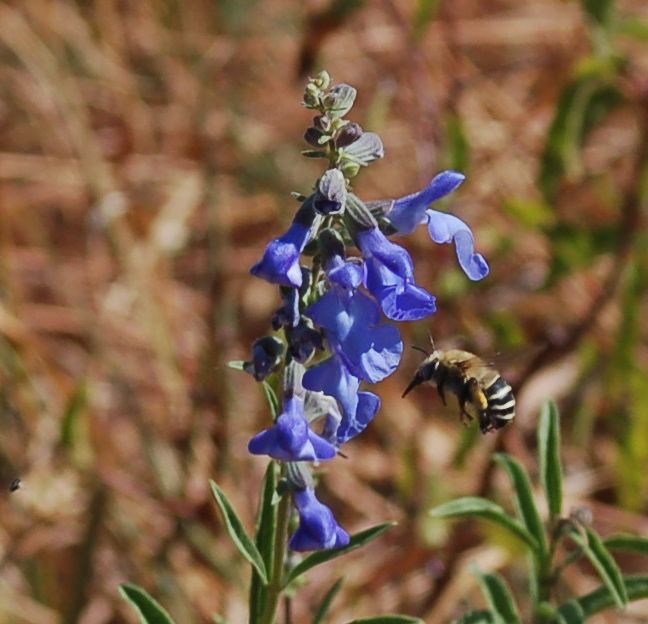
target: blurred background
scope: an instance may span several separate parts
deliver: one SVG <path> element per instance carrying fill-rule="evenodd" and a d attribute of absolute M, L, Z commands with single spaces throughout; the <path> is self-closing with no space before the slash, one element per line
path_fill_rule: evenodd
<path fill-rule="evenodd" d="M 518 390 L 518 419 L 500 434 L 484 436 L 460 425 L 454 400 L 445 409 L 431 387 L 399 399 L 421 356 L 408 348 L 400 372 L 376 388 L 384 406 L 369 430 L 345 450 L 349 457 L 327 465 L 319 493 L 347 529 L 354 532 L 389 519 L 400 523 L 385 536 L 343 560 L 345 585 L 334 603 L 331 622 L 398 610 L 440 624 L 483 602 L 468 563 L 503 572 L 521 597 L 525 590 L 519 551 L 484 524 L 431 521 L 426 510 L 459 495 L 484 495 L 506 503 L 508 483 L 489 467 L 494 449 L 510 451 L 535 473 L 535 426 L 543 398 L 558 399 L 562 414 L 567 508 L 587 507 L 602 535 L 622 530 L 648 534 L 648 346 L 645 327 L 648 256 L 645 224 L 648 156 L 648 6 L 644 1 L 386 0 L 375 1 L 199 0 L 4 0 L 0 10 L 0 623 L 103 624 L 137 621 L 117 594 L 118 582 L 139 582 L 183 624 L 208 622 L 217 611 L 234 623 L 246 621 L 248 569 L 229 541 L 208 491 L 208 478 L 218 480 L 250 528 L 266 460 L 247 456 L 247 439 L 268 422 L 261 390 L 251 377 L 226 367 L 227 360 L 248 358 L 250 341 L 266 333 L 279 297 L 275 288 L 248 274 L 270 237 L 283 231 L 296 206 L 290 191 L 308 192 L 322 166 L 299 155 L 310 114 L 300 106 L 305 77 L 326 67 L 335 81 L 353 84 L 360 92 L 351 118 L 383 137 L 387 157 L 359 176 L 355 189 L 366 201 L 415 192 L 442 168 L 460 168 L 469 179 L 442 207 L 470 223 L 492 273 L 482 282 L 470 283 L 458 269 L 451 245 L 433 245 L 423 230 L 403 241 L 415 258 L 418 281 L 438 296 L 438 313 L 427 322 L 401 326 L 406 344 L 426 347 L 430 331 L 440 347 L 464 347 L 495 363 Z M 312 571 L 292 608 L 299 623 L 340 575 L 337 562 Z M 586 565 L 566 573 L 566 589 L 583 593 L 599 583 Z M 600 622 L 648 622 L 648 607 L 639 603 Z M 625 556 L 619 560 L 625 572 L 646 571 L 646 561 Z M 8 492 L 16 476 L 23 488 Z"/>

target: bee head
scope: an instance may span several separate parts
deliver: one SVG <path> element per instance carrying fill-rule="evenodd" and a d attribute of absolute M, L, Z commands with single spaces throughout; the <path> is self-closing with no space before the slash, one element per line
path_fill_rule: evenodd
<path fill-rule="evenodd" d="M 430 380 L 436 371 L 439 362 L 436 351 L 430 355 L 426 350 L 416 346 L 412 346 L 413 349 L 420 351 L 425 354 L 426 358 L 419 367 L 414 377 L 405 390 L 402 395 L 402 398 L 406 396 L 410 391 L 420 384 Z"/>

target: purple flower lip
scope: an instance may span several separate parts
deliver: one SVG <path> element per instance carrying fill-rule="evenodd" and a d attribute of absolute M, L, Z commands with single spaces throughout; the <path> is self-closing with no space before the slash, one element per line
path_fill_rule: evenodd
<path fill-rule="evenodd" d="M 304 202 L 296 214 L 292 224 L 282 236 L 271 241 L 268 245 L 261 260 L 252 267 L 250 273 L 271 283 L 298 288 L 302 285 L 302 270 L 299 264 L 300 255 L 309 241 L 319 219 L 316 214 L 311 197 Z"/>
<path fill-rule="evenodd" d="M 299 515 L 300 522 L 297 530 L 290 539 L 289 546 L 292 551 L 308 551 L 325 549 L 340 548 L 348 545 L 350 538 L 349 534 L 338 524 L 331 510 L 317 499 L 312 488 L 295 491 L 293 496 Z"/>
<path fill-rule="evenodd" d="M 337 453 L 336 447 L 312 431 L 304 413 L 303 398 L 296 396 L 292 396 L 286 399 L 284 409 L 273 426 L 259 433 L 250 440 L 248 447 L 249 453 L 261 455 L 268 455 L 273 458 L 284 461 L 321 461 L 334 458 Z"/>

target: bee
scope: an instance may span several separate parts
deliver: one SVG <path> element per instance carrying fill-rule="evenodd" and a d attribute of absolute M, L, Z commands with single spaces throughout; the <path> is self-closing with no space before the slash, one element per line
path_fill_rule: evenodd
<path fill-rule="evenodd" d="M 482 433 L 500 429 L 514 418 L 516 401 L 510 384 L 502 378 L 498 371 L 476 355 L 466 351 L 453 349 L 446 351 L 438 350 L 433 348 L 431 355 L 424 351 L 427 356 L 418 369 L 414 377 L 403 393 L 403 398 L 415 387 L 425 382 L 432 382 L 435 386 L 445 406 L 446 404 L 445 391 L 451 391 L 458 399 L 462 420 L 470 421 L 476 416 Z"/>

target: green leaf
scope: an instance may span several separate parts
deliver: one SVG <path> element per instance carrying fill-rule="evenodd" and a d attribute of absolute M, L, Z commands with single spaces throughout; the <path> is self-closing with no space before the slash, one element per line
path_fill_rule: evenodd
<path fill-rule="evenodd" d="M 312 624 L 323 624 L 333 600 L 341 588 L 344 580 L 343 578 L 339 578 L 324 596 L 313 617 Z"/>
<path fill-rule="evenodd" d="M 276 419 L 280 412 L 280 408 L 279 401 L 275 392 L 270 383 L 264 380 L 262 385 L 273 419 Z"/>
<path fill-rule="evenodd" d="M 460 116 L 456 114 L 452 114 L 445 119 L 447 151 L 447 159 L 449 168 L 461 171 L 467 171 L 469 167 L 470 153 L 470 144 L 466 133 L 465 126 Z"/>
<path fill-rule="evenodd" d="M 479 573 L 479 578 L 480 584 L 485 595 L 489 606 L 502 620 L 504 624 L 521 624 L 519 612 L 512 594 L 508 586 L 504 580 L 500 575 L 493 573 Z"/>
<path fill-rule="evenodd" d="M 617 534 L 606 538 L 603 542 L 605 546 L 608 550 L 618 550 L 632 552 L 638 554 L 648 555 L 648 538 L 626 534 Z"/>
<path fill-rule="evenodd" d="M 430 514 L 434 517 L 444 518 L 461 517 L 472 517 L 485 519 L 495 523 L 504 528 L 520 539 L 535 552 L 539 554 L 539 544 L 533 535 L 518 521 L 508 515 L 502 507 L 486 499 L 478 497 L 463 497 L 441 505 L 431 510 Z"/>
<path fill-rule="evenodd" d="M 616 605 L 621 608 L 627 603 L 628 598 L 622 575 L 614 559 L 597 533 L 588 527 L 585 527 L 585 535 L 574 530 L 570 534 L 571 539 L 577 543 L 582 549 L 584 553 L 597 571 L 601 579 L 610 592 Z"/>
<path fill-rule="evenodd" d="M 546 495 L 551 519 L 560 517 L 562 510 L 562 468 L 560 454 L 560 427 L 559 414 L 556 404 L 552 401 L 547 401 L 543 406 L 538 425 L 538 447 L 540 471 L 540 479 Z"/>
<path fill-rule="evenodd" d="M 491 611 L 485 610 L 480 610 L 478 611 L 471 611 L 463 616 L 459 619 L 454 621 L 453 624 L 497 624 L 497 617 Z"/>
<path fill-rule="evenodd" d="M 539 545 L 543 556 L 547 551 L 547 540 L 543 524 L 535 502 L 530 482 L 527 473 L 518 461 L 506 454 L 495 454 L 495 461 L 505 469 L 511 479 L 516 495 L 516 506 L 526 528 L 535 538 Z"/>
<path fill-rule="evenodd" d="M 253 567 L 259 575 L 263 584 L 267 584 L 267 574 L 264 562 L 256 546 L 246 532 L 241 521 L 235 511 L 225 494 L 214 481 L 210 480 L 210 484 L 213 495 L 223 515 L 226 527 L 229 534 L 234 543 L 245 558 Z"/>
<path fill-rule="evenodd" d="M 273 502 L 277 479 L 277 465 L 275 461 L 271 461 L 266 470 L 260 497 L 255 534 L 255 544 L 264 562 L 266 570 L 271 569 L 274 553 L 274 538 L 277 514 L 277 507 Z M 262 579 L 255 569 L 253 569 L 250 590 L 250 611 L 260 617 L 264 610 L 267 597 L 265 585 Z"/>
<path fill-rule="evenodd" d="M 355 619 L 346 624 L 425 624 L 423 620 L 419 618 L 408 616 L 393 614 L 389 614 L 385 615 L 372 617 Z"/>
<path fill-rule="evenodd" d="M 131 604 L 138 613 L 142 624 L 174 624 L 173 620 L 164 608 L 144 590 L 136 585 L 127 583 L 119 585 L 119 591 L 123 598 Z"/>
<path fill-rule="evenodd" d="M 227 362 L 227 366 L 232 369 L 242 371 L 244 370 L 245 361 L 241 360 L 232 360 Z"/>
<path fill-rule="evenodd" d="M 285 582 L 286 586 L 310 569 L 316 566 L 346 554 L 370 542 L 375 539 L 384 532 L 396 524 L 392 522 L 388 522 L 367 529 L 352 536 L 348 545 L 342 548 L 338 549 L 317 551 L 310 554 L 290 571 Z"/>
<path fill-rule="evenodd" d="M 583 614 L 583 620 L 588 617 L 612 607 L 617 606 L 616 600 L 607 586 L 602 586 L 586 595 L 569 601 L 560 606 L 558 611 L 562 617 L 568 610 L 576 608 Z M 627 591 L 628 600 L 633 601 L 648 598 L 648 575 L 624 575 L 623 581 Z M 572 624 L 580 621 L 576 620 L 563 619 L 568 624 Z"/>

